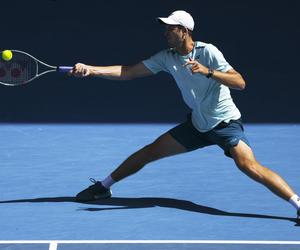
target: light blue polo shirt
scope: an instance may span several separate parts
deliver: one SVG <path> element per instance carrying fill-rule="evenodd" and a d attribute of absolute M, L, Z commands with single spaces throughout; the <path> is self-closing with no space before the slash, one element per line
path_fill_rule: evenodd
<path fill-rule="evenodd" d="M 219 71 L 226 72 L 232 68 L 223 55 L 214 45 L 201 42 L 198 41 L 191 52 L 187 56 L 182 56 L 173 49 L 169 49 L 163 50 L 148 59 L 143 61 L 143 64 L 151 71 L 155 74 L 161 71 L 164 71 L 172 75 L 181 91 L 184 101 L 192 110 L 192 121 L 195 127 L 201 132 L 205 132 L 210 130 L 219 124 L 219 122 L 239 119 L 241 115 L 238 109 L 235 105 L 230 94 L 229 88 L 212 78 L 208 78 L 200 73 L 192 74 L 190 68 L 182 66 L 191 58 L 196 60 L 206 67 Z"/>

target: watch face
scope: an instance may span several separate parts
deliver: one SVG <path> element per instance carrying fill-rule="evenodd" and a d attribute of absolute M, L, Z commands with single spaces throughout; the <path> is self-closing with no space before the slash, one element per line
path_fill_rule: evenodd
<path fill-rule="evenodd" d="M 208 71 L 207 78 L 209 78 L 213 75 L 214 71 L 213 69 L 209 69 Z"/>

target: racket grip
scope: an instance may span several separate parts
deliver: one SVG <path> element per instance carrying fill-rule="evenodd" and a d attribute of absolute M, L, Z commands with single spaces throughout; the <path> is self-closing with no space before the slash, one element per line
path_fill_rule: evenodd
<path fill-rule="evenodd" d="M 63 73 L 67 73 L 74 68 L 70 66 L 58 66 L 57 68 L 57 72 Z"/>

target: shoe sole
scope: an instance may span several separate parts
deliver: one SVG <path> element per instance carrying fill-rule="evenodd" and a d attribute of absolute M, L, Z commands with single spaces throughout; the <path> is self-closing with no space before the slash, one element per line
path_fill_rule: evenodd
<path fill-rule="evenodd" d="M 110 198 L 112 195 L 112 193 L 110 189 L 109 191 L 100 195 L 94 195 L 93 197 L 89 197 L 89 198 L 85 196 L 78 196 L 77 194 L 76 198 L 76 201 L 80 202 L 84 202 L 93 201 L 101 199 Z"/>
<path fill-rule="evenodd" d="M 101 199 L 110 198 L 112 196 L 112 192 L 110 189 L 108 192 L 100 195 L 94 195 L 94 199 L 96 200 Z"/>

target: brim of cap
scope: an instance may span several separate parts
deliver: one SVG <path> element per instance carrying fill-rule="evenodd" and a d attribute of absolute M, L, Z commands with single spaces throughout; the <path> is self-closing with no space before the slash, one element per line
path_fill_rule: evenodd
<path fill-rule="evenodd" d="M 180 25 L 180 23 L 173 20 L 174 19 L 167 18 L 159 17 L 155 19 L 160 23 L 171 25 Z"/>

